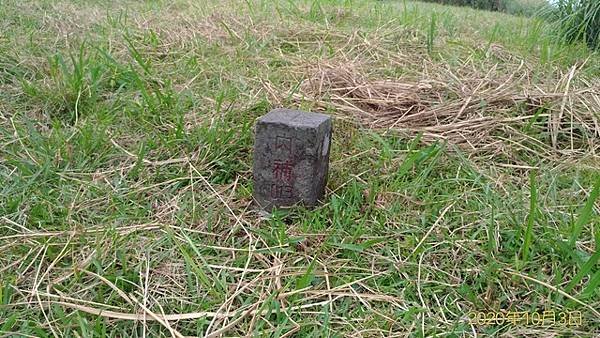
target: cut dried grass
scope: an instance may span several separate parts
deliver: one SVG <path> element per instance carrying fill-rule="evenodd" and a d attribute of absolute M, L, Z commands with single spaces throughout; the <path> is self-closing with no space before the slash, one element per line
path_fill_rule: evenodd
<path fill-rule="evenodd" d="M 537 153 L 545 157 L 553 157 L 561 155 L 595 156 L 598 149 L 597 139 L 600 134 L 600 126 L 597 113 L 600 109 L 600 84 L 596 81 L 581 78 L 574 84 L 578 68 L 574 68 L 550 87 L 544 88 L 530 83 L 534 73 L 523 60 L 517 64 L 494 64 L 485 72 L 468 62 L 457 69 L 427 62 L 423 79 L 383 77 L 377 74 L 386 70 L 375 65 L 346 59 L 338 62 L 323 61 L 307 66 L 301 65 L 296 68 L 296 75 L 301 78 L 298 92 L 289 95 L 289 91 L 282 91 L 265 82 L 265 88 L 279 105 L 289 96 L 294 104 L 311 104 L 314 110 L 331 112 L 342 117 L 354 119 L 365 127 L 381 130 L 395 131 L 412 138 L 421 132 L 426 143 L 445 141 L 471 152 L 503 153 L 510 159 L 514 147 Z M 527 133 L 532 126 L 538 129 L 536 133 Z M 506 61 L 514 59 L 504 56 Z"/>

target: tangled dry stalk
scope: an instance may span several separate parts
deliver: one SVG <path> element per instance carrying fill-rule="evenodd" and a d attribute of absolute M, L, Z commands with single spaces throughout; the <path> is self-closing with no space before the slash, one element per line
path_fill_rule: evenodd
<path fill-rule="evenodd" d="M 315 110 L 327 111 L 357 120 L 365 127 L 395 131 L 407 136 L 414 136 L 422 132 L 424 142 L 446 141 L 469 152 L 486 153 L 492 156 L 503 154 L 509 159 L 516 146 L 521 150 L 533 152 L 548 158 L 565 155 L 581 158 L 590 155 L 595 158 L 598 150 L 600 99 L 600 83 L 577 76 L 578 68 L 574 66 L 567 74 L 561 75 L 557 82 L 544 88 L 532 83 L 533 71 L 523 60 L 513 64 L 514 58 L 490 65 L 487 71 L 468 62 L 457 68 L 426 62 L 422 79 L 384 77 L 380 75 L 385 69 L 372 64 L 358 62 L 347 59 L 337 62 L 323 61 L 313 65 L 298 67 L 299 90 L 290 96 L 296 104 L 311 102 Z M 279 103 L 289 91 L 276 90 L 272 85 L 266 83 L 266 89 Z"/>

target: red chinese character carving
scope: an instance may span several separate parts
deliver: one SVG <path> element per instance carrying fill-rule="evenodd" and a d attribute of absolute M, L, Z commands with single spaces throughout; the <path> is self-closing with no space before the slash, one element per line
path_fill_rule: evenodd
<path fill-rule="evenodd" d="M 290 160 L 286 161 L 274 161 L 273 170 L 274 179 L 281 180 L 288 182 L 291 182 L 293 179 L 293 166 Z"/>
<path fill-rule="evenodd" d="M 281 198 L 291 198 L 293 197 L 293 193 L 292 186 L 286 185 L 282 185 L 272 184 L 271 187 L 271 197 L 276 199 Z"/>
<path fill-rule="evenodd" d="M 279 150 L 284 150 L 290 153 L 292 152 L 292 138 L 290 137 L 282 136 L 278 135 L 277 137 L 276 135 L 276 149 Z"/>

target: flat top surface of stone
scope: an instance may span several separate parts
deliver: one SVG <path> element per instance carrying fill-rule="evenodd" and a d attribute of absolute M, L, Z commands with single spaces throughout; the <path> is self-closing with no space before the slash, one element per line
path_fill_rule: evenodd
<path fill-rule="evenodd" d="M 318 113 L 306 112 L 297 110 L 285 109 L 279 108 L 281 109 L 274 109 L 267 114 L 259 118 L 259 122 L 266 123 L 283 123 L 291 126 L 308 127 L 316 127 L 331 118 L 327 115 Z"/>

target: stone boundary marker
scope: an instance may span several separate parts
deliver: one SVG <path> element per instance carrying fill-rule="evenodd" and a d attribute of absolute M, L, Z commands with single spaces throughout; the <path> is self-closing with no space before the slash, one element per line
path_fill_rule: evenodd
<path fill-rule="evenodd" d="M 253 169 L 254 183 L 254 198 L 260 207 L 269 211 L 274 207 L 286 207 L 295 205 L 314 206 L 324 194 L 328 173 L 330 145 L 331 139 L 331 118 L 327 115 L 287 109 L 275 109 L 258 119 L 255 130 L 254 159 Z"/>

